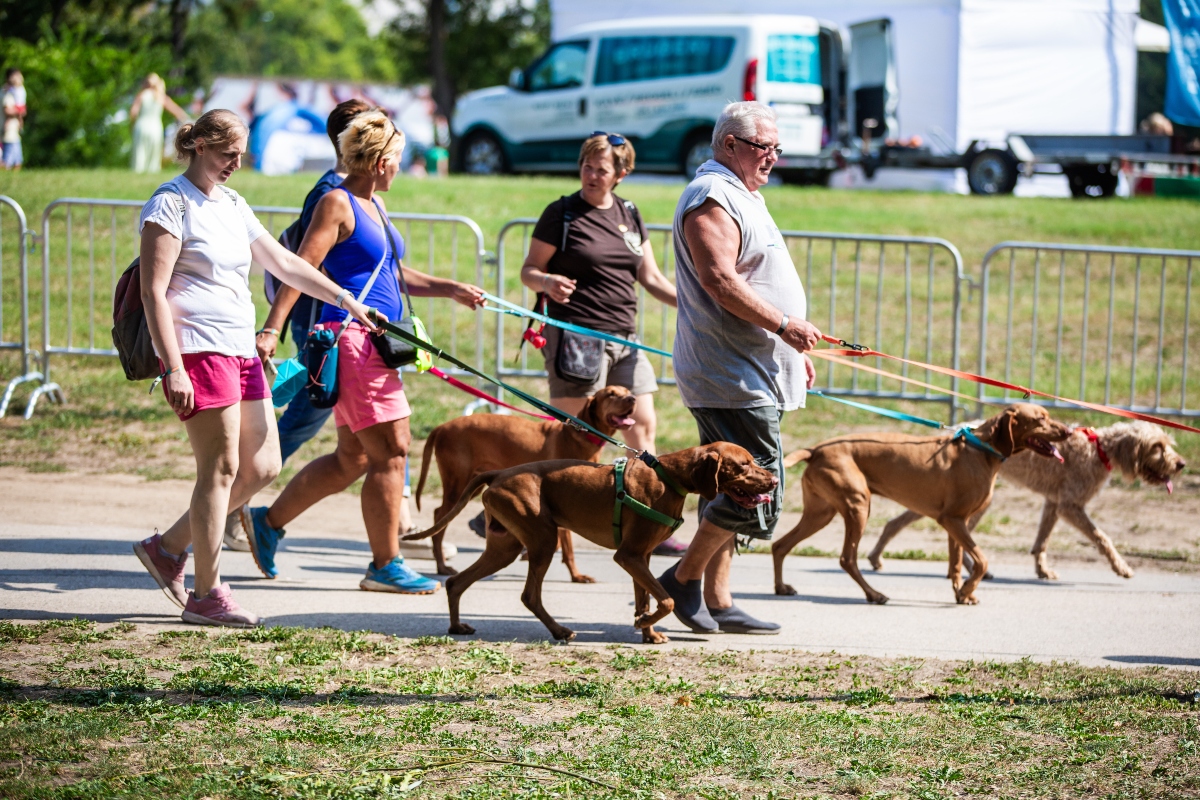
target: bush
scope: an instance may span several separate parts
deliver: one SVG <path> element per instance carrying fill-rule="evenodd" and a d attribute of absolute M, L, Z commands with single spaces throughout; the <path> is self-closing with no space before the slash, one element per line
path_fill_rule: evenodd
<path fill-rule="evenodd" d="M 47 27 L 36 43 L 0 36 L 0 63 L 21 69 L 28 94 L 28 112 L 22 139 L 26 165 L 41 167 L 93 166 L 123 166 L 128 163 L 132 136 L 127 122 L 116 120 L 115 112 L 128 107 L 139 84 L 149 71 L 165 72 L 170 63 L 166 49 L 146 41 L 122 48 L 104 42 L 100 35 L 81 28 L 63 28 L 56 34 Z"/>

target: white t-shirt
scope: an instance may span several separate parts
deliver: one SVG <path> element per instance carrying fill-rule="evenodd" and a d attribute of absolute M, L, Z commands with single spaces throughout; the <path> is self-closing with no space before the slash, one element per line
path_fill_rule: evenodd
<path fill-rule="evenodd" d="M 4 111 L 3 142 L 8 143 L 17 143 L 21 141 L 21 121 L 19 116 L 25 109 L 27 98 L 25 86 L 10 86 L 5 89 L 2 96 L 2 102 Z"/>
<path fill-rule="evenodd" d="M 174 321 L 176 337 L 181 353 L 213 352 L 229 356 L 255 357 L 255 313 L 248 282 L 252 258 L 249 244 L 267 232 L 242 197 L 221 185 L 214 188 L 212 197 L 206 196 L 182 175 L 162 185 L 142 209 L 139 231 L 149 222 L 157 223 L 182 242 L 182 248 L 171 277 L 166 296 Z M 180 213 L 180 197 L 185 210 Z"/>

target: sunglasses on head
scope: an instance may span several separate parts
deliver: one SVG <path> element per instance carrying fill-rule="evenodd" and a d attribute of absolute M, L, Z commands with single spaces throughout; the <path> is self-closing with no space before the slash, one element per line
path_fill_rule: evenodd
<path fill-rule="evenodd" d="M 618 134 L 610 133 L 603 131 L 594 131 L 590 138 L 598 136 L 604 136 L 607 142 L 612 146 L 618 146 L 626 144 L 627 140 L 622 136 Z"/>

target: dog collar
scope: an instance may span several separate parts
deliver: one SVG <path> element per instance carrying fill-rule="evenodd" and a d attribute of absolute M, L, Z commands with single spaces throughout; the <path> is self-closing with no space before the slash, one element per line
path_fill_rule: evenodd
<path fill-rule="evenodd" d="M 953 440 L 963 439 L 968 445 L 986 454 L 995 456 L 1003 462 L 1008 458 L 1002 454 L 990 444 L 984 442 L 975 435 L 974 432 L 966 428 L 961 428 L 953 438 Z"/>
<path fill-rule="evenodd" d="M 1111 472 L 1113 467 L 1108 456 L 1101 443 L 1098 433 L 1093 428 L 1087 427 L 1077 429 L 1085 435 L 1094 445 L 1099 459 L 1107 471 Z"/>
<path fill-rule="evenodd" d="M 614 505 L 612 525 L 615 546 L 619 547 L 622 541 L 621 528 L 622 509 L 627 506 L 640 516 L 660 525 L 668 526 L 673 534 L 683 523 L 685 519 L 671 517 L 656 510 L 628 495 L 625 490 L 624 473 L 629 461 L 625 456 L 614 461 L 614 474 L 616 497 Z M 677 484 L 664 480 L 670 486 L 678 492 Z M 665 476 L 656 465 L 656 472 L 661 479 Z"/>
<path fill-rule="evenodd" d="M 584 432 L 584 435 L 587 441 L 594 446 L 600 447 L 605 444 L 605 440 L 595 434 Z"/>

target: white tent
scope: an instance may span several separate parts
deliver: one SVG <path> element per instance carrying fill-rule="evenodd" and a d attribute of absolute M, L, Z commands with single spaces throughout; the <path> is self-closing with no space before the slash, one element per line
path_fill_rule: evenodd
<path fill-rule="evenodd" d="M 839 25 L 849 49 L 852 24 L 887 18 L 898 98 L 896 115 L 899 137 L 919 135 L 930 141 L 944 141 L 960 152 L 974 139 L 1001 140 L 1009 133 L 1046 134 L 1128 134 L 1134 131 L 1138 0 L 759 0 L 743 6 L 745 13 L 807 15 Z M 651 16 L 731 13 L 728 0 L 608 0 L 602 4 L 577 0 L 552 0 L 553 35 L 557 40 L 577 25 L 605 20 Z"/>

